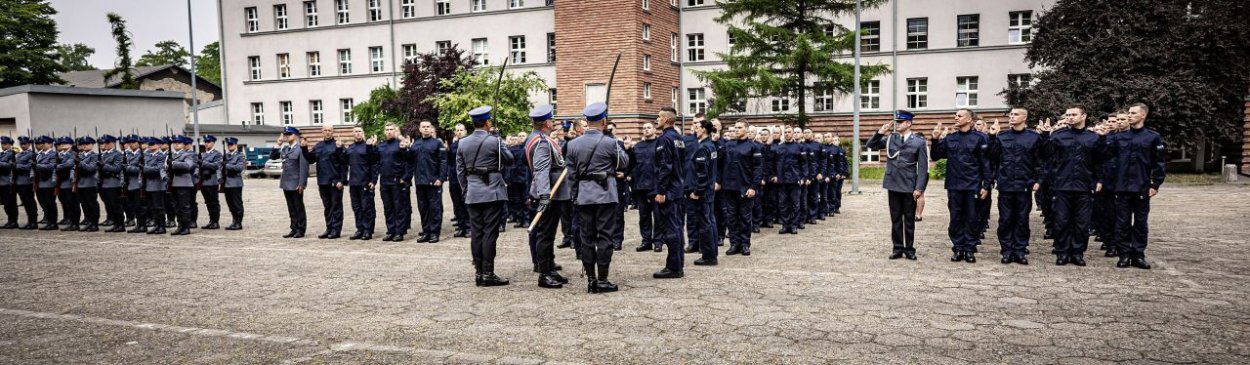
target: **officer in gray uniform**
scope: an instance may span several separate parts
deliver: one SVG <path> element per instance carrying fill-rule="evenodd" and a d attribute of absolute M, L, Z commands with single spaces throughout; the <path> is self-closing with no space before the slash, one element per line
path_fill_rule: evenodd
<path fill-rule="evenodd" d="M 13 148 L 14 141 L 9 136 L 0 136 L 0 204 L 2 204 L 7 218 L 7 223 L 0 227 L 0 229 L 14 229 L 18 227 L 18 214 L 15 183 L 15 157 L 16 153 Z"/>
<path fill-rule="evenodd" d="M 25 230 L 33 230 L 38 228 L 37 222 L 38 206 L 35 197 L 35 190 L 33 173 L 35 152 L 32 145 L 32 137 L 26 136 L 19 136 L 18 141 L 21 151 L 17 153 L 15 157 L 14 178 L 14 184 L 16 189 L 16 193 L 25 211 L 27 218 L 27 223 L 18 228 Z"/>
<path fill-rule="evenodd" d="M 150 138 L 133 135 L 127 138 L 128 148 L 126 152 L 125 170 L 126 200 L 129 215 L 127 224 L 133 221 L 134 227 L 126 233 L 147 233 L 151 213 L 148 210 L 148 198 L 144 189 L 144 159 L 147 154 L 144 149 L 151 140 Z"/>
<path fill-rule="evenodd" d="M 460 140 L 456 161 L 457 176 L 465 190 L 465 201 L 468 211 L 470 224 L 471 251 L 476 273 L 476 286 L 500 286 L 509 284 L 509 280 L 497 276 L 494 272 L 494 262 L 499 229 L 503 222 L 502 215 L 507 197 L 507 191 L 502 172 L 502 168 L 513 163 L 513 157 L 500 138 L 489 133 L 491 129 L 491 106 L 483 106 L 469 111 L 475 129 L 474 133 Z"/>
<path fill-rule="evenodd" d="M 226 204 L 232 217 L 232 223 L 224 229 L 228 230 L 241 230 L 244 211 L 242 196 L 242 191 L 244 184 L 242 175 L 245 170 L 246 160 L 244 153 L 239 150 L 238 139 L 233 137 L 227 137 L 224 141 L 228 150 L 224 157 L 224 162 L 221 177 L 224 181 L 223 185 Z"/>
<path fill-rule="evenodd" d="M 171 235 L 186 235 L 190 233 L 191 224 L 194 224 L 192 216 L 193 202 L 196 184 L 195 177 L 198 165 L 194 151 L 186 149 L 187 145 L 194 142 L 188 137 L 182 136 L 174 136 L 171 150 L 172 158 L 170 165 L 171 184 L 173 193 L 174 206 L 178 227 Z"/>
<path fill-rule="evenodd" d="M 146 210 L 148 217 L 148 223 L 153 227 L 146 234 L 166 234 L 166 229 L 165 198 L 166 198 L 168 174 L 167 167 L 167 152 L 161 149 L 163 141 L 154 137 L 148 139 L 149 149 L 143 156 L 143 165 L 142 172 L 144 177 L 143 186 L 143 194 L 147 197 L 148 205 Z"/>
<path fill-rule="evenodd" d="M 55 169 L 57 160 L 57 154 L 52 147 L 53 139 L 47 136 L 39 136 L 36 141 L 37 152 L 34 161 L 34 182 L 38 204 L 44 213 L 42 221 L 45 225 L 39 230 L 50 231 L 59 229 L 58 222 L 58 209 L 56 205 L 57 178 Z"/>
<path fill-rule="evenodd" d="M 81 209 L 79 205 L 77 190 L 74 183 L 77 179 L 76 173 L 78 155 L 74 150 L 75 141 L 70 137 L 65 136 L 58 139 L 55 144 L 57 152 L 57 161 L 55 167 L 57 178 L 57 197 L 60 202 L 65 224 L 60 231 L 76 231 L 80 230 Z"/>
<path fill-rule="evenodd" d="M 113 225 L 106 232 L 114 233 L 125 232 L 124 204 L 120 194 L 123 188 L 123 176 L 124 154 L 116 146 L 117 138 L 107 134 L 100 137 L 98 141 L 100 149 L 99 156 L 99 173 L 100 184 L 99 194 L 105 208 L 106 218 L 104 225 Z"/>
<path fill-rule="evenodd" d="M 865 146 L 875 150 L 885 149 L 887 154 L 887 162 L 883 185 L 888 192 L 888 197 L 892 227 L 893 252 L 888 259 L 896 259 L 904 257 L 910 260 L 916 260 L 914 242 L 916 200 L 923 195 L 928 183 L 928 160 L 926 143 L 922 135 L 911 130 L 914 114 L 900 109 L 896 114 L 891 132 L 891 124 L 884 124 Z"/>
<path fill-rule="evenodd" d="M 97 196 L 99 161 L 99 155 L 94 151 L 96 140 L 89 136 L 78 137 L 76 143 L 78 150 L 78 160 L 75 170 L 76 177 L 74 184 L 79 204 L 85 219 L 80 231 L 85 232 L 98 232 L 98 228 L 100 208 L 98 203 Z"/>
<path fill-rule="evenodd" d="M 309 164 L 303 151 L 304 144 L 300 136 L 300 131 L 293 127 L 286 127 L 283 133 L 278 140 L 279 148 L 274 149 L 269 158 L 282 161 L 282 171 L 279 184 L 283 191 L 290 220 L 290 232 L 282 238 L 302 238 L 305 234 L 307 222 L 306 213 L 303 197 L 304 191 L 309 175 Z"/>
<path fill-rule="evenodd" d="M 219 195 L 221 183 L 220 179 L 223 160 L 223 152 L 214 148 L 218 139 L 212 135 L 207 135 L 203 137 L 204 144 L 199 162 L 200 190 L 205 202 L 209 217 L 209 222 L 201 229 L 220 229 L 219 221 L 221 209 Z"/>
<path fill-rule="evenodd" d="M 628 156 L 615 139 L 602 133 L 607 121 L 607 107 L 605 103 L 597 102 L 587 106 L 583 113 L 589 125 L 583 135 L 568 143 L 567 160 L 573 191 L 575 211 L 580 221 L 580 255 L 588 280 L 588 293 L 616 292 L 619 288 L 608 280 L 611 261 L 614 250 L 612 235 L 619 223 L 617 219 L 618 190 L 615 172 L 628 165 Z"/>
<path fill-rule="evenodd" d="M 532 179 L 529 192 L 530 199 L 537 202 L 536 210 L 544 213 L 530 232 L 529 243 L 535 266 L 534 271 L 539 273 L 538 286 L 546 288 L 561 288 L 568 280 L 558 273 L 559 267 L 554 261 L 554 243 L 556 231 L 561 215 L 571 207 L 571 195 L 568 181 L 563 182 L 555 192 L 551 189 L 565 169 L 564 157 L 558 142 L 548 134 L 553 130 L 553 108 L 549 105 L 542 105 L 533 109 L 530 114 L 534 129 L 527 138 L 524 144 L 524 151 Z"/>

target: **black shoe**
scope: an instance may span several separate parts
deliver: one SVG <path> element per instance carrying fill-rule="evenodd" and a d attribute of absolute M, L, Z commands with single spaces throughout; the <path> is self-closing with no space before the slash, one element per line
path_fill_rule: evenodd
<path fill-rule="evenodd" d="M 429 242 L 429 238 L 428 235 L 424 234 L 421 234 L 416 241 L 418 243 L 422 243 Z"/>
<path fill-rule="evenodd" d="M 368 233 L 361 236 L 360 240 L 367 241 L 372 239 L 372 234 L 370 233 Z"/>
<path fill-rule="evenodd" d="M 1028 265 L 1029 263 L 1027 257 L 1023 255 L 1021 255 L 1016 258 L 1015 262 L 1022 265 Z"/>
<path fill-rule="evenodd" d="M 125 226 L 128 227 L 132 227 L 136 225 L 137 224 L 136 219 L 132 218 L 125 221 Z"/>
<path fill-rule="evenodd" d="M 595 293 L 606 293 L 615 292 L 619 290 L 618 286 L 605 279 L 601 280 L 596 280 L 594 286 L 595 284 Z"/>
<path fill-rule="evenodd" d="M 736 255 L 740 253 L 741 252 L 737 246 L 734 246 L 727 250 L 725 254 L 728 255 Z"/>
<path fill-rule="evenodd" d="M 162 226 L 155 228 L 152 230 L 147 232 L 147 234 L 154 235 L 162 235 L 167 233 L 165 228 Z"/>
<path fill-rule="evenodd" d="M 19 227 L 18 223 L 16 222 L 8 222 L 8 223 L 2 226 L 0 226 L 0 229 L 15 229 Z"/>
<path fill-rule="evenodd" d="M 201 229 L 209 230 L 213 230 L 221 228 L 217 222 L 210 222 L 210 223 L 206 225 L 201 227 Z"/>
<path fill-rule="evenodd" d="M 1130 260 L 1130 266 L 1137 268 L 1144 269 L 1148 270 L 1151 269 L 1151 265 L 1143 258 L 1134 258 Z"/>
<path fill-rule="evenodd" d="M 905 253 L 904 254 L 905 258 L 912 261 L 917 260 L 915 253 L 911 252 L 907 252 Z"/>
<path fill-rule="evenodd" d="M 901 252 L 894 252 L 887 258 L 890 260 L 894 260 L 902 258 L 905 255 Z"/>
<path fill-rule="evenodd" d="M 440 239 L 438 235 L 430 235 L 428 236 L 427 237 L 428 241 L 426 242 L 431 243 L 435 243 L 439 242 Z"/>
<path fill-rule="evenodd" d="M 330 235 L 331 232 L 330 231 L 326 231 L 316 237 L 319 239 L 327 239 Z"/>
<path fill-rule="evenodd" d="M 546 288 L 557 289 L 562 288 L 564 283 L 557 280 L 553 278 L 547 274 L 539 275 L 538 282 L 538 286 L 542 288 Z"/>
<path fill-rule="evenodd" d="M 718 239 L 717 246 L 719 247 L 723 247 L 724 245 L 725 244 L 723 239 L 719 240 Z"/>
<path fill-rule="evenodd" d="M 477 286 L 489 287 L 510 285 L 509 279 L 499 277 L 491 271 L 485 271 L 477 282 Z"/>
<path fill-rule="evenodd" d="M 286 234 L 281 237 L 286 238 L 291 238 L 295 236 L 296 232 L 295 230 L 291 230 Z"/>
<path fill-rule="evenodd" d="M 569 280 L 561 275 L 556 271 L 552 271 L 547 274 L 547 275 L 557 281 L 558 281 L 563 284 L 568 284 Z"/>
<path fill-rule="evenodd" d="M 176 236 L 189 235 L 191 231 L 187 228 L 183 227 L 169 234 L 172 236 Z"/>
<path fill-rule="evenodd" d="M 80 232 L 99 232 L 98 225 L 94 224 L 90 224 L 80 229 Z"/>
<path fill-rule="evenodd" d="M 464 237 L 468 237 L 468 235 L 467 231 L 463 230 L 457 230 L 453 233 L 453 237 L 459 238 Z M 569 247 L 567 246 L 559 246 L 562 247 Z"/>
<path fill-rule="evenodd" d="M 1114 249 L 1107 249 L 1104 255 L 1106 257 L 1115 257 L 1119 256 L 1118 250 Z"/>
<path fill-rule="evenodd" d="M 360 232 L 355 232 L 351 237 L 350 235 L 349 240 L 359 240 L 364 235 Z"/>
<path fill-rule="evenodd" d="M 752 228 L 752 233 L 759 233 L 760 231 L 760 227 L 757 226 Z"/>
<path fill-rule="evenodd" d="M 621 251 L 623 248 L 623 243 L 615 243 L 613 246 L 613 250 L 616 251 Z"/>
<path fill-rule="evenodd" d="M 1056 261 L 1056 265 L 1058 266 L 1062 266 L 1066 265 L 1070 262 L 1070 258 L 1066 255 L 1058 255 Z"/>
<path fill-rule="evenodd" d="M 964 261 L 968 263 L 976 263 L 976 259 L 975 254 L 974 252 L 967 252 L 964 257 Z"/>
<path fill-rule="evenodd" d="M 79 231 L 80 227 L 76 224 L 72 224 L 74 225 L 69 225 L 62 228 L 61 227 L 61 231 Z"/>
<path fill-rule="evenodd" d="M 693 264 L 699 266 L 714 266 L 718 265 L 718 261 L 715 259 L 707 259 L 701 258 L 696 260 L 695 260 Z"/>
<path fill-rule="evenodd" d="M 1074 255 L 1069 258 L 1070 263 L 1076 266 L 1086 266 L 1086 263 L 1082 256 L 1078 255 Z"/>
<path fill-rule="evenodd" d="M 561 241 L 563 242 L 555 247 L 558 248 L 570 248 L 571 246 L 571 242 L 569 241 Z M 458 237 L 467 237 L 467 234 L 461 235 L 464 231 L 459 231 L 453 236 Z"/>
<path fill-rule="evenodd" d="M 979 238 L 983 240 L 986 238 L 985 234 L 983 233 L 981 233 Z"/>
<path fill-rule="evenodd" d="M 242 225 L 238 222 L 234 222 L 229 226 L 224 229 L 229 230 L 240 230 L 242 229 Z"/>
<path fill-rule="evenodd" d="M 143 225 L 138 225 L 133 228 L 132 229 L 127 231 L 127 233 L 146 233 L 148 227 L 147 227 Z"/>
<path fill-rule="evenodd" d="M 44 226 L 39 229 L 39 230 L 44 231 L 55 231 L 59 229 L 59 226 L 55 224 L 45 224 Z"/>
<path fill-rule="evenodd" d="M 337 231 L 333 232 L 326 237 L 326 239 L 337 239 L 341 237 L 341 233 Z"/>
<path fill-rule="evenodd" d="M 1117 262 L 1116 267 L 1119 268 L 1125 268 L 1129 267 L 1131 263 L 1131 259 L 1125 256 L 1121 256 Z"/>
<path fill-rule="evenodd" d="M 954 262 L 962 261 L 966 258 L 964 252 L 960 251 L 955 251 L 957 252 L 954 252 L 951 258 L 951 261 Z"/>
<path fill-rule="evenodd" d="M 35 230 L 39 228 L 38 225 L 32 222 L 29 222 L 29 223 L 23 226 L 19 227 L 20 230 Z"/>
<path fill-rule="evenodd" d="M 1008 255 L 1004 255 L 1001 259 L 1001 263 L 1005 265 L 1005 264 L 1009 264 L 1014 262 L 1015 261 L 1014 256 Z"/>
<path fill-rule="evenodd" d="M 691 246 L 687 246 L 684 250 L 685 253 L 695 253 L 699 252 L 699 249 L 697 247 Z"/>
<path fill-rule="evenodd" d="M 799 230 L 801 230 L 805 229 L 805 225 L 803 224 L 798 224 L 796 228 Z M 798 232 L 793 229 L 791 230 L 791 234 L 795 234 Z"/>
<path fill-rule="evenodd" d="M 654 246 L 645 244 L 635 247 L 635 251 L 638 252 L 650 251 L 653 250 Z"/>
<path fill-rule="evenodd" d="M 295 234 L 291 237 L 294 238 L 302 238 L 305 236 L 305 232 L 301 231 L 297 232 L 295 232 Z"/>
<path fill-rule="evenodd" d="M 680 278 L 684 277 L 684 271 L 675 271 L 665 268 L 660 271 L 653 274 L 653 278 L 658 279 L 673 279 Z"/>
<path fill-rule="evenodd" d="M 662 244 L 658 244 L 654 246 L 654 252 L 662 252 L 664 248 L 664 245 Z"/>
<path fill-rule="evenodd" d="M 118 225 L 115 225 L 111 228 L 105 231 L 111 233 L 117 233 L 126 232 L 126 228 L 121 224 L 116 224 Z"/>
<path fill-rule="evenodd" d="M 597 279 L 592 278 L 588 278 L 588 281 L 587 292 L 592 294 L 599 293 L 598 289 L 598 284 Z"/>

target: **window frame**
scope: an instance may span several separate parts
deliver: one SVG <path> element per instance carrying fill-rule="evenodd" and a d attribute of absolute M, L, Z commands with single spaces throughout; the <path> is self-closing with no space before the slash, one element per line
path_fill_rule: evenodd
<path fill-rule="evenodd" d="M 509 48 L 509 54 L 510 62 L 514 64 L 522 64 L 527 63 L 527 53 L 526 36 L 524 35 L 508 36 Z"/>
<path fill-rule="evenodd" d="M 470 0 L 470 12 L 474 13 L 479 12 L 483 12 L 487 11 L 487 0 Z"/>
<path fill-rule="evenodd" d="M 860 46 L 861 52 L 880 52 L 881 48 L 881 34 L 881 21 L 862 21 L 860 24 Z M 865 34 L 865 30 L 872 30 L 867 34 Z M 868 25 L 873 25 L 873 27 L 868 27 Z"/>
<path fill-rule="evenodd" d="M 280 119 L 283 125 L 293 125 L 294 121 L 293 105 L 291 101 L 280 101 L 279 103 Z"/>
<path fill-rule="evenodd" d="M 324 124 L 324 105 L 323 101 L 319 99 L 309 101 L 310 114 L 310 118 L 312 123 L 317 125 Z"/>
<path fill-rule="evenodd" d="M 707 98 L 706 89 L 702 87 L 696 88 L 687 88 L 687 115 L 694 115 L 707 110 Z"/>
<path fill-rule="evenodd" d="M 290 65 L 290 57 L 289 53 L 281 53 L 277 55 L 278 77 L 280 79 L 289 79 L 292 75 Z"/>
<path fill-rule="evenodd" d="M 915 50 L 928 49 L 929 29 L 929 22 L 927 17 L 921 17 L 917 18 L 910 18 L 906 19 L 906 50 Z M 918 30 L 912 31 L 915 26 Z"/>
<path fill-rule="evenodd" d="M 908 109 L 928 109 L 928 77 L 918 77 L 916 78 L 908 78 L 907 80 L 906 99 Z"/>
<path fill-rule="evenodd" d="M 864 110 L 880 110 L 880 93 L 881 85 L 880 80 L 877 80 L 868 80 L 861 93 L 860 107 Z"/>
<path fill-rule="evenodd" d="M 385 56 L 383 46 L 375 46 L 369 47 L 370 65 L 370 69 L 371 73 L 380 73 L 385 72 Z"/>
<path fill-rule="evenodd" d="M 289 16 L 286 4 L 276 4 L 273 6 L 274 12 L 275 26 L 275 30 L 284 30 L 289 29 Z"/>
<path fill-rule="evenodd" d="M 351 49 L 339 49 L 336 51 L 337 57 L 337 63 L 338 67 L 339 75 L 349 75 L 353 74 L 352 60 Z"/>
<path fill-rule="evenodd" d="M 259 26 L 259 16 L 258 12 L 257 7 L 244 7 L 245 17 L 245 33 L 254 33 L 260 31 Z"/>
<path fill-rule="evenodd" d="M 354 107 L 354 98 L 340 98 L 339 100 L 340 102 L 341 116 L 340 124 L 347 124 L 354 123 L 354 114 L 352 110 Z"/>
<path fill-rule="evenodd" d="M 308 75 L 310 77 L 317 77 L 322 75 L 321 71 L 321 67 L 320 56 L 319 51 L 312 51 L 310 52 L 306 52 L 306 60 Z"/>
<path fill-rule="evenodd" d="M 434 5 L 435 3 L 435 15 L 438 16 L 448 15 L 452 13 L 451 8 L 450 0 L 435 0 Z"/>
<path fill-rule="evenodd" d="M 1024 10 L 1022 11 L 1015 11 L 1009 12 L 1008 16 L 1009 20 L 1008 25 L 1008 44 L 1015 45 L 1027 44 L 1031 43 L 1032 29 L 1032 25 L 1033 21 L 1032 16 L 1033 10 Z M 1018 37 L 1018 39 L 1013 40 L 1013 37 Z M 1013 34 L 1013 32 L 1018 32 L 1018 34 Z"/>
<path fill-rule="evenodd" d="M 686 36 L 687 43 L 686 50 L 688 62 L 700 62 L 706 60 L 705 45 L 705 37 L 703 33 L 688 33 Z"/>
<path fill-rule="evenodd" d="M 471 40 L 471 51 L 474 61 L 477 66 L 490 66 L 489 51 L 489 45 L 488 38 L 475 38 Z M 481 52 L 479 53 L 478 44 L 479 46 L 479 40 L 481 45 Z"/>
<path fill-rule="evenodd" d="M 262 64 L 259 56 L 248 56 L 249 74 L 249 81 L 263 80 Z"/>
<path fill-rule="evenodd" d="M 979 27 L 980 23 L 979 14 L 963 14 L 957 16 L 956 27 L 957 31 L 956 40 L 956 47 L 979 47 Z"/>
<path fill-rule="evenodd" d="M 335 13 L 336 25 L 350 24 L 350 15 L 349 2 L 346 0 L 335 0 Z"/>
<path fill-rule="evenodd" d="M 652 71 L 651 64 L 651 55 L 647 54 L 644 54 L 642 60 L 642 69 L 644 72 L 648 72 Z"/>
<path fill-rule="evenodd" d="M 955 104 L 956 108 L 975 107 L 979 105 L 979 76 L 956 76 L 955 99 Z M 965 99 L 961 105 L 960 98 L 961 93 Z"/>
<path fill-rule="evenodd" d="M 317 6 L 317 2 L 315 1 L 304 1 L 304 12 L 305 28 L 310 28 L 319 26 L 319 19 Z"/>
<path fill-rule="evenodd" d="M 547 63 L 554 63 L 556 60 L 556 40 L 554 31 L 547 33 Z"/>
<path fill-rule="evenodd" d="M 416 0 L 401 0 L 401 19 L 410 19 L 416 17 Z"/>
<path fill-rule="evenodd" d="M 252 121 L 253 125 L 264 125 L 264 110 L 263 103 L 259 102 L 252 102 L 251 105 Z"/>

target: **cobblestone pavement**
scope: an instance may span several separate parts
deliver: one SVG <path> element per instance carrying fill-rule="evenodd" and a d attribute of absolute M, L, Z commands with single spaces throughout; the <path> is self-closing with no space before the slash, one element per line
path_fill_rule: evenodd
<path fill-rule="evenodd" d="M 248 181 L 246 231 L 195 231 L 188 239 L 127 234 L 0 231 L 0 364 L 118 363 L 220 364 L 271 363 L 797 363 L 1234 363 L 1250 363 L 1250 253 L 1250 186 L 1168 187 L 1154 200 L 1150 254 L 1155 270 L 1115 269 L 1113 259 L 1090 256 L 1090 267 L 1053 267 L 1034 214 L 1034 265 L 1000 265 L 988 246 L 980 264 L 950 263 L 942 190 L 931 191 L 926 219 L 917 226 L 919 262 L 890 261 L 886 201 L 873 182 L 862 196 L 847 196 L 842 215 L 809 228 L 797 236 L 757 235 L 752 256 L 721 257 L 720 267 L 688 267 L 686 279 L 659 281 L 649 275 L 663 265 L 663 254 L 633 252 L 635 223 L 627 229 L 626 249 L 615 256 L 613 277 L 623 291 L 604 295 L 587 295 L 571 250 L 557 250 L 557 260 L 576 284 L 561 290 L 538 289 L 521 228 L 502 235 L 498 272 L 514 281 L 510 287 L 474 287 L 467 239 L 450 239 L 450 224 L 444 224 L 444 241 L 434 244 L 368 242 L 280 239 L 287 226 L 281 195 L 273 181 Z M 316 194 L 310 191 L 308 202 L 312 237 L 323 227 Z"/>

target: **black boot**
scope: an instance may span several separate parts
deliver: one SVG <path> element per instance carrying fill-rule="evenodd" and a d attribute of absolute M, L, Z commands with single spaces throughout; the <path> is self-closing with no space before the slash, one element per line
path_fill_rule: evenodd
<path fill-rule="evenodd" d="M 99 223 L 100 226 L 111 226 L 116 224 L 117 223 L 110 219 L 107 219 L 103 222 Z"/>
<path fill-rule="evenodd" d="M 11 221 L 4 225 L 5 226 L 0 226 L 0 229 L 15 229 L 19 227 L 18 223 L 15 221 Z"/>
<path fill-rule="evenodd" d="M 241 222 L 237 220 L 234 220 L 231 225 L 225 228 L 227 230 L 241 230 L 242 228 Z"/>
<path fill-rule="evenodd" d="M 478 286 L 483 286 L 482 275 L 482 265 L 480 260 L 474 260 L 473 263 L 475 270 L 475 284 Z M 388 235 L 384 241 L 388 241 L 391 239 L 392 235 Z"/>
<path fill-rule="evenodd" d="M 132 218 L 125 221 L 125 227 L 132 227 L 136 225 L 137 223 L 135 218 Z"/>
<path fill-rule="evenodd" d="M 593 263 L 589 263 L 583 262 L 583 267 L 584 273 L 588 281 L 587 293 L 598 293 L 598 287 L 597 282 L 598 282 L 595 265 Z"/>
<path fill-rule="evenodd" d="M 493 262 L 482 262 L 482 272 L 479 286 L 484 286 L 488 287 L 509 285 L 510 283 L 508 279 L 499 277 L 492 271 L 494 267 Z"/>
<path fill-rule="evenodd" d="M 19 229 L 24 230 L 35 230 L 39 228 L 37 224 L 33 222 L 28 222 L 27 224 L 19 228 Z"/>
<path fill-rule="evenodd" d="M 201 229 L 209 230 L 213 230 L 221 228 L 220 227 L 217 221 L 211 221 L 206 225 L 201 227 Z"/>
<path fill-rule="evenodd" d="M 542 288 L 547 288 L 558 289 L 563 287 L 564 282 L 558 280 L 551 275 L 555 272 L 549 271 L 539 274 L 538 282 L 538 286 Z"/>
<path fill-rule="evenodd" d="M 610 264 L 599 264 L 598 269 L 597 281 L 595 284 L 598 293 L 602 293 L 615 292 L 619 290 L 617 285 L 608 281 L 609 269 Z"/>

